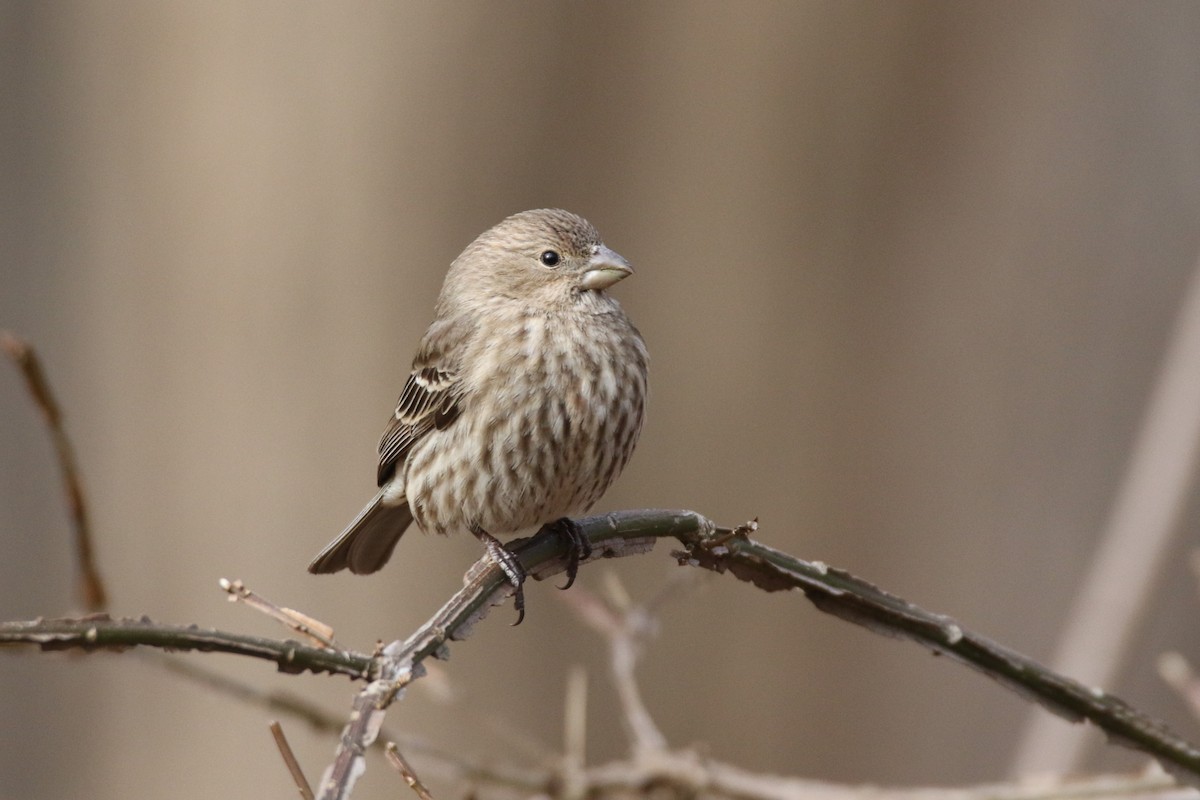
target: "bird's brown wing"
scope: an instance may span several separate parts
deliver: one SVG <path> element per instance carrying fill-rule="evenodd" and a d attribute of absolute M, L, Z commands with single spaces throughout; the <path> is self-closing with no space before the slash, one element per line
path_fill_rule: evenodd
<path fill-rule="evenodd" d="M 443 430 L 452 424 L 462 410 L 463 390 L 454 356 L 469 330 L 468 326 L 435 322 L 428 331 L 414 361 L 414 367 L 399 397 L 395 411 L 380 441 L 377 480 L 379 487 L 389 481 L 414 445 L 433 430 Z"/>

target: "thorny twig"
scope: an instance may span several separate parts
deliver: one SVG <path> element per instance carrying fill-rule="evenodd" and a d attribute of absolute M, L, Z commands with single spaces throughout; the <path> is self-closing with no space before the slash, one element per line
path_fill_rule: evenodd
<path fill-rule="evenodd" d="M 758 774 L 704 758 L 691 749 L 665 753 L 664 757 L 623 760 L 587 768 L 582 762 L 570 777 L 543 767 L 523 767 L 473 758 L 460 750 L 452 752 L 439 749 L 417 737 L 381 730 L 378 741 L 398 741 L 405 751 L 421 761 L 423 771 L 473 787 L 475 796 L 488 798 L 577 797 L 581 787 L 594 798 L 639 795 L 650 785 L 672 790 L 670 796 L 700 796 L 733 800 L 863 800 L 863 788 L 780 776 Z M 1179 789 L 1169 777 L 1160 773 L 1140 776 L 1098 776 L 1066 783 L 1053 779 L 1012 785 L 872 791 L 878 800 L 1038 800 L 1076 797 L 1093 799 L 1109 797 L 1131 800 L 1142 797 L 1158 800 L 1190 800 L 1195 796 L 1190 790 Z M 297 696 L 259 689 L 207 670 L 189 661 L 163 656 L 161 660 L 166 668 L 223 694 L 305 722 L 318 732 L 337 735 L 345 721 Z M 658 606 L 654 598 L 641 604 L 642 609 Z M 570 599 L 575 590 L 560 597 Z"/>
<path fill-rule="evenodd" d="M 89 652 L 99 650 L 120 651 L 139 646 L 153 647 L 174 651 L 222 652 L 270 660 L 284 673 L 325 672 L 363 679 L 374 675 L 375 660 L 367 655 L 304 645 L 294 641 L 271 639 L 204 628 L 194 625 L 174 625 L 155 622 L 147 618 L 110 618 L 105 614 L 78 619 L 39 619 L 28 621 L 0 622 L 0 645 L 34 645 L 45 651 L 79 649 Z"/>
<path fill-rule="evenodd" d="M 1158 722 L 1102 690 L 1088 688 L 1041 665 L 1031 659 L 968 630 L 947 616 L 927 612 L 846 572 L 780 552 L 749 538 L 758 525 L 753 522 L 734 530 L 722 529 L 697 513 L 686 511 L 647 510 L 622 512 L 580 520 L 580 527 L 601 556 L 615 554 L 614 543 L 629 539 L 644 549 L 656 537 L 676 537 L 686 548 L 675 554 L 679 563 L 728 573 L 768 591 L 799 589 L 820 609 L 889 636 L 909 639 L 970 666 L 1072 721 L 1091 720 L 1118 742 L 1147 752 L 1184 781 L 1200 786 L 1200 750 Z M 450 640 L 459 638 L 494 605 L 512 593 L 500 570 L 485 557 L 468 574 L 468 584 L 408 641 L 392 643 L 384 651 L 381 679 L 360 693 L 334 761 L 322 782 L 322 799 L 346 798 L 364 767 L 362 755 L 387 707 L 419 673 L 419 662 L 429 655 L 439 655 Z M 565 544 L 556 536 L 539 535 L 513 547 L 527 572 L 541 578 L 563 569 Z"/>
<path fill-rule="evenodd" d="M 394 642 L 384 647 L 378 660 L 380 677 L 362 690 L 355 699 L 350 720 L 343 732 L 334 760 L 322 777 L 319 796 L 324 800 L 349 797 L 355 782 L 365 769 L 364 753 L 375 739 L 388 706 L 404 692 L 410 682 L 423 674 L 422 662 L 426 657 L 445 658 L 449 642 L 467 637 L 475 624 L 486 616 L 490 609 L 512 595 L 512 587 L 500 567 L 486 555 L 468 570 L 464 587 L 407 640 Z M 655 536 L 695 526 L 701 518 L 688 512 L 647 515 L 627 512 L 582 520 L 580 526 L 593 545 L 592 560 L 636 554 L 652 549 Z M 568 556 L 561 537 L 549 530 L 528 539 L 512 541 L 509 545 L 528 575 L 540 580 L 565 570 Z"/>
<path fill-rule="evenodd" d="M 971 667 L 1071 722 L 1089 721 L 1103 729 L 1111 741 L 1146 752 L 1181 781 L 1200 787 L 1200 749 L 1160 723 L 1099 688 L 1086 686 L 1000 644 L 967 629 L 948 616 L 928 612 L 853 575 L 818 562 L 808 562 L 759 543 L 748 536 L 758 527 L 755 521 L 731 532 L 709 530 L 680 538 L 686 549 L 675 554 L 680 562 L 734 575 L 768 591 L 799 589 L 819 609 L 887 636 L 911 640 Z"/>
<path fill-rule="evenodd" d="M 673 580 L 660 593 L 641 604 L 634 605 L 613 578 L 605 599 L 581 591 L 562 597 L 609 645 L 611 678 L 622 699 L 621 708 L 630 741 L 631 757 L 573 773 L 575 791 L 559 797 L 590 797 L 645 795 L 650 787 L 664 789 L 669 797 L 707 797 L 743 800 L 856 800 L 879 795 L 879 790 L 820 782 L 791 777 L 758 774 L 707 758 L 694 748 L 671 750 L 646 731 L 658 732 L 641 700 L 633 667 L 657 629 L 656 611 L 686 582 Z M 925 788 L 886 791 L 887 800 L 1042 800 L 1078 797 L 1120 797 L 1126 800 L 1136 797 L 1192 797 L 1194 792 L 1176 787 L 1169 777 L 1156 770 L 1134 777 L 1105 777 L 1069 782 L 1052 779 L 1013 785 L 968 787 L 959 789 Z"/>
<path fill-rule="evenodd" d="M 767 590 L 800 589 L 821 609 L 893 637 L 907 638 L 967 664 L 1074 720 L 1089 719 L 1119 741 L 1151 754 L 1186 782 L 1200 783 L 1200 751 L 1152 719 L 1103 691 L 1089 689 L 963 627 L 948 617 L 924 611 L 845 572 L 795 558 L 752 540 L 746 531 L 725 531 L 694 512 L 644 510 L 622 512 L 580 520 L 581 529 L 591 538 L 597 559 L 646 551 L 656 537 L 675 537 L 687 548 L 676 555 L 680 562 L 734 575 Z M 66 620 L 0 624 L 0 643 L 39 643 L 44 649 L 118 647 L 136 644 L 234 652 L 274 660 L 283 671 L 316 669 L 372 677 L 372 683 L 359 694 L 334 763 L 319 790 L 324 798 L 345 797 L 363 767 L 362 754 L 373 740 L 388 705 L 422 672 L 421 662 L 429 656 L 442 657 L 450 641 L 464 638 L 479 619 L 511 593 L 511 587 L 495 565 L 485 558 L 471 570 L 467 584 L 421 628 L 405 641 L 396 641 L 363 664 L 361 656 L 302 645 L 177 626 L 160 626 L 145 620 Z M 551 534 L 519 542 L 513 546 L 528 573 L 541 579 L 562 570 L 567 559 L 561 537 Z"/>

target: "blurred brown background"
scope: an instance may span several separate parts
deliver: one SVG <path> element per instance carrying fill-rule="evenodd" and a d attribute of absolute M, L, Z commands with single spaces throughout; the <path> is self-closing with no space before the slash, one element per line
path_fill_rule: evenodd
<path fill-rule="evenodd" d="M 759 516 L 766 543 L 849 569 L 1034 656 L 1049 658 L 1120 485 L 1200 247 L 1200 6 L 1189 3 L 256 3 L 2 3 L 0 17 L 0 324 L 35 341 L 49 366 L 82 461 L 114 612 L 277 635 L 265 618 L 224 602 L 216 579 L 239 577 L 274 600 L 320 617 L 356 646 L 407 634 L 452 591 L 479 548 L 472 538 L 406 537 L 390 567 L 372 578 L 309 576 L 303 566 L 373 492 L 375 444 L 451 258 L 478 233 L 518 209 L 558 205 L 588 216 L 639 272 L 615 291 L 647 337 L 653 358 L 649 418 L 637 455 L 603 507 L 690 507 L 728 524 Z M 1007 778 L 1029 707 L 959 666 L 822 616 L 797 597 L 765 595 L 730 579 L 712 578 L 664 612 L 661 635 L 640 671 L 649 706 L 671 741 L 753 769 L 850 782 L 946 784 Z M 0 797 L 290 797 L 294 793 L 264 725 L 268 714 L 212 694 L 131 657 L 0 656 Z M 525 738 L 558 751 L 567 670 L 582 663 L 591 671 L 590 761 L 624 752 L 600 642 L 571 617 L 552 586 L 535 584 L 525 625 L 511 630 L 506 607 L 455 650 L 443 674 L 457 698 L 447 706 L 419 687 L 389 715 L 389 725 L 472 755 L 521 764 Z M 76 610 L 69 531 L 49 444 L 15 370 L 0 370 L 0 616 L 15 620 Z M 1190 503 L 1115 690 L 1197 738 L 1200 730 L 1152 672 L 1162 649 L 1198 655 L 1196 591 L 1184 565 L 1200 516 Z M 342 715 L 355 688 L 343 679 L 278 676 L 265 664 L 216 655 L 191 658 L 259 686 L 296 692 Z M 595 590 L 609 569 L 645 598 L 675 569 L 663 545 L 655 555 L 584 570 L 580 584 Z M 314 781 L 335 743 L 284 721 Z M 377 758 L 358 794 L 390 798 L 406 791 Z M 1141 760 L 1094 745 L 1088 768 L 1127 769 Z"/>

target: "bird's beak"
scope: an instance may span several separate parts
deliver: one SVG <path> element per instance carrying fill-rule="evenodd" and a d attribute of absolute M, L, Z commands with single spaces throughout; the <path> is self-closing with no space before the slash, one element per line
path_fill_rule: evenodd
<path fill-rule="evenodd" d="M 633 273 L 633 269 L 623 257 L 605 246 L 601 245 L 588 261 L 587 270 L 583 273 L 581 284 L 585 290 L 600 290 L 605 289 Z"/>

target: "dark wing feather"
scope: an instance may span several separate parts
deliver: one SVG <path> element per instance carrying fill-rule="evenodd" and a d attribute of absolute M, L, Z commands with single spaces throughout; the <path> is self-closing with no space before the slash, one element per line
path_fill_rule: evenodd
<path fill-rule="evenodd" d="M 444 430 L 459 416 L 463 397 L 462 387 L 452 356 L 470 326 L 436 323 L 428 331 L 414 362 L 414 368 L 400 394 L 395 411 L 379 443 L 378 485 L 382 486 L 394 475 L 397 465 L 402 464 L 412 446 L 433 430 Z"/>

